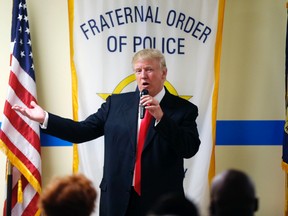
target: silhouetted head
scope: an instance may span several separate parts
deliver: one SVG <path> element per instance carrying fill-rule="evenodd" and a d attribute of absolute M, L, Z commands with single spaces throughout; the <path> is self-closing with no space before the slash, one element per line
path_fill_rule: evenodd
<path fill-rule="evenodd" d="M 217 216 L 250 216 L 254 215 L 254 212 L 258 210 L 258 200 L 255 194 L 255 187 L 253 183 L 249 177 L 243 172 L 238 170 L 231 169 L 218 174 L 212 181 L 211 195 L 210 216 Z"/>
<path fill-rule="evenodd" d="M 193 202 L 187 199 L 184 195 L 180 194 L 169 194 L 162 196 L 155 204 L 150 211 L 149 210 L 148 216 L 168 216 L 166 215 L 173 216 L 199 216 L 197 207 L 196 206 Z"/>

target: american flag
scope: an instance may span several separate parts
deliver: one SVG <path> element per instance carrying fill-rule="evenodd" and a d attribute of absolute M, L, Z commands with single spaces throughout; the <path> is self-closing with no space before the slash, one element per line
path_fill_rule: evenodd
<path fill-rule="evenodd" d="M 40 215 L 40 211 L 38 207 L 38 203 L 41 190 L 41 157 L 39 124 L 36 123 L 21 115 L 16 113 L 11 107 L 15 104 L 25 107 L 29 107 L 32 100 L 37 101 L 35 75 L 33 61 L 30 32 L 28 18 L 26 0 L 14 0 L 13 3 L 11 41 L 10 70 L 8 93 L 7 98 L 5 102 L 2 123 L 0 133 L 0 147 L 7 156 L 7 160 L 11 162 L 13 168 L 12 173 L 13 173 L 11 215 L 17 216 L 21 215 L 25 216 Z"/>

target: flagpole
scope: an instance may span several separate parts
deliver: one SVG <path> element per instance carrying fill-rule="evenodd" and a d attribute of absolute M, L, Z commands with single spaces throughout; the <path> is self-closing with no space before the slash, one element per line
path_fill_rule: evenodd
<path fill-rule="evenodd" d="M 11 160 L 7 160 L 7 190 L 6 207 L 6 216 L 11 216 L 12 206 L 12 178 L 13 180 L 12 171 L 12 165 L 10 161 Z"/>

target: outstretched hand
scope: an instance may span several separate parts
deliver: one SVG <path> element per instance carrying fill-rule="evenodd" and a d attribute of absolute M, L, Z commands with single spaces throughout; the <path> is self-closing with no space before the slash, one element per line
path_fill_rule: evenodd
<path fill-rule="evenodd" d="M 42 124 L 44 122 L 45 116 L 45 111 L 38 105 L 37 105 L 35 101 L 31 101 L 30 104 L 32 108 L 30 108 L 22 107 L 16 104 L 12 107 L 12 109 L 18 112 L 32 120 L 33 120 Z"/>

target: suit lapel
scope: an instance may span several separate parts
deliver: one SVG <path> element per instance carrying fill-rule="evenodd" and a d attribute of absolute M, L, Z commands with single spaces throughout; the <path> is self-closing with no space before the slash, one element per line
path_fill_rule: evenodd
<path fill-rule="evenodd" d="M 139 97 L 139 92 L 138 94 L 136 90 L 135 94 L 131 94 L 131 97 L 127 98 L 127 99 L 121 108 L 122 112 L 121 115 L 122 115 L 125 122 L 126 127 L 130 134 L 129 137 L 132 148 L 133 148 L 134 151 L 136 146 L 137 140 L 138 121 L 138 117 Z"/>
<path fill-rule="evenodd" d="M 170 104 L 173 104 L 173 100 L 171 100 L 171 95 L 165 87 L 165 94 L 160 103 L 162 110 L 165 114 L 167 116 L 168 116 L 172 115 L 173 111 L 172 110 L 174 109 L 170 109 Z M 145 141 L 144 148 L 144 149 L 151 144 L 151 143 L 153 139 L 156 134 L 156 130 L 154 128 L 155 123 L 155 119 L 153 118 L 150 124 L 147 136 Z"/>

